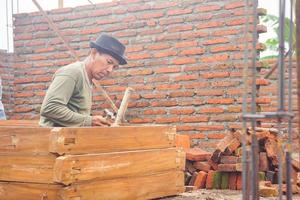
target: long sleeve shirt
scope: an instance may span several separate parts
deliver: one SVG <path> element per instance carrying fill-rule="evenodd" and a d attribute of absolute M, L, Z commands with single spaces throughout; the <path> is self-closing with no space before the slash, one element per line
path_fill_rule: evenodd
<path fill-rule="evenodd" d="M 47 91 L 44 99 L 42 105 L 40 113 L 41 115 L 39 125 L 45 127 L 68 127 L 91 126 L 92 122 L 91 110 L 92 102 L 92 85 L 89 80 L 86 72 L 84 62 L 75 62 L 60 69 L 54 74 L 53 80 L 49 87 Z"/>

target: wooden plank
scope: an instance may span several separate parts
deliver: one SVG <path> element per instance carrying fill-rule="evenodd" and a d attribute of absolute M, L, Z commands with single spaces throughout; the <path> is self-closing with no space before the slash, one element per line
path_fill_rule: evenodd
<path fill-rule="evenodd" d="M 54 181 L 59 183 L 68 184 L 80 181 L 85 181 L 93 179 L 101 180 L 142 175 L 145 174 L 151 174 L 163 171 L 172 170 L 185 170 L 185 152 L 181 149 L 171 148 L 169 149 L 145 150 L 125 152 L 105 153 L 97 154 L 75 155 L 60 156 L 56 160 L 54 167 Z"/>
<path fill-rule="evenodd" d="M 53 183 L 53 168 L 55 161 L 55 156 L 51 155 L 34 155 L 36 156 L 30 155 L 0 155 L 0 181 L 18 181 L 23 182 L 46 183 Z"/>
<path fill-rule="evenodd" d="M 176 128 L 171 126 L 129 126 L 125 127 L 121 127 L 77 128 L 54 128 L 52 131 L 50 148 L 50 152 L 61 154 L 77 154 L 92 153 L 113 152 L 135 150 L 163 148 L 175 147 L 175 140 Z"/>
<path fill-rule="evenodd" d="M 163 173 L 143 176 L 139 177 L 124 178 L 120 179 L 116 179 L 101 181 L 93 181 L 76 184 L 72 184 L 72 185 L 63 189 L 61 195 L 63 199 L 98 200 L 102 199 L 111 200 L 133 199 L 138 200 L 151 199 L 168 196 L 175 195 L 184 192 L 184 176 L 182 171 L 169 171 Z"/>
<path fill-rule="evenodd" d="M 49 148 L 50 128 L 43 128 L 35 127 L 37 128 L 19 127 L 0 127 L 0 154 L 5 153 L 11 153 L 34 154 L 48 154 L 49 152 Z"/>
<path fill-rule="evenodd" d="M 38 121 L 34 120 L 0 120 L 0 126 L 13 126 L 28 127 L 39 127 Z"/>
<path fill-rule="evenodd" d="M 0 182 L 0 199 L 11 200 L 18 200 L 22 199 L 31 200 L 61 200 L 63 199 L 59 197 L 59 191 L 62 187 L 61 185 L 47 184 L 22 183 L 12 182 Z"/>

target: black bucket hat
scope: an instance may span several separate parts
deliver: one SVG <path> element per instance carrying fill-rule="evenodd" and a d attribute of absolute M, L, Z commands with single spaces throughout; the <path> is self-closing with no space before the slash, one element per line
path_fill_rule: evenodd
<path fill-rule="evenodd" d="M 111 36 L 105 34 L 101 34 L 96 40 L 97 41 L 92 41 L 90 42 L 90 46 L 91 48 L 95 48 L 99 51 L 110 55 L 116 59 L 118 60 L 120 65 L 124 65 L 127 64 L 126 58 L 125 58 L 124 54 L 125 50 L 125 46 L 119 41 L 115 38 Z"/>

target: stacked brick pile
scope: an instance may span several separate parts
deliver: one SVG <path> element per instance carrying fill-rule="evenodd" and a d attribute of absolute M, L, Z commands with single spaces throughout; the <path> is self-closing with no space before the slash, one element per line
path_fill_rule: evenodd
<path fill-rule="evenodd" d="M 234 130 L 227 134 L 217 145 L 216 149 L 211 153 L 204 151 L 199 148 L 194 148 L 187 150 L 187 156 L 185 184 L 189 186 L 194 186 L 195 188 L 218 189 L 227 189 L 238 190 L 242 189 L 242 134 L 239 130 Z M 257 128 L 256 133 L 259 146 L 258 153 L 259 151 L 259 167 L 260 191 L 262 196 L 273 195 L 277 195 L 278 187 L 277 183 L 278 171 L 278 166 L 277 145 L 278 139 L 277 137 L 278 131 L 274 129 Z M 300 181 L 298 177 L 300 170 L 300 163 L 293 159 L 292 162 L 292 171 L 291 173 L 293 189 L 293 193 L 300 193 Z M 246 137 L 247 145 L 251 145 L 251 134 L 254 132 L 248 128 Z M 286 177 L 284 173 L 283 178 L 284 184 Z M 285 185 L 283 185 L 283 190 L 285 193 Z"/>

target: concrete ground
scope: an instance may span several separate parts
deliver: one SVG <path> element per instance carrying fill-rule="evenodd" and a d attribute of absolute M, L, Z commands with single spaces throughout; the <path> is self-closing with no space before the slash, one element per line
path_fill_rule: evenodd
<path fill-rule="evenodd" d="M 241 200 L 242 198 L 242 191 L 236 190 L 212 190 L 201 189 L 194 191 L 190 192 L 186 192 L 179 195 L 178 196 L 163 198 L 160 200 Z M 276 200 L 279 198 L 271 197 L 273 198 L 268 198 L 260 197 L 261 200 Z M 293 200 L 300 200 L 300 194 L 296 194 L 298 195 L 293 195 Z M 286 198 L 284 195 L 283 200 L 287 199 Z"/>

